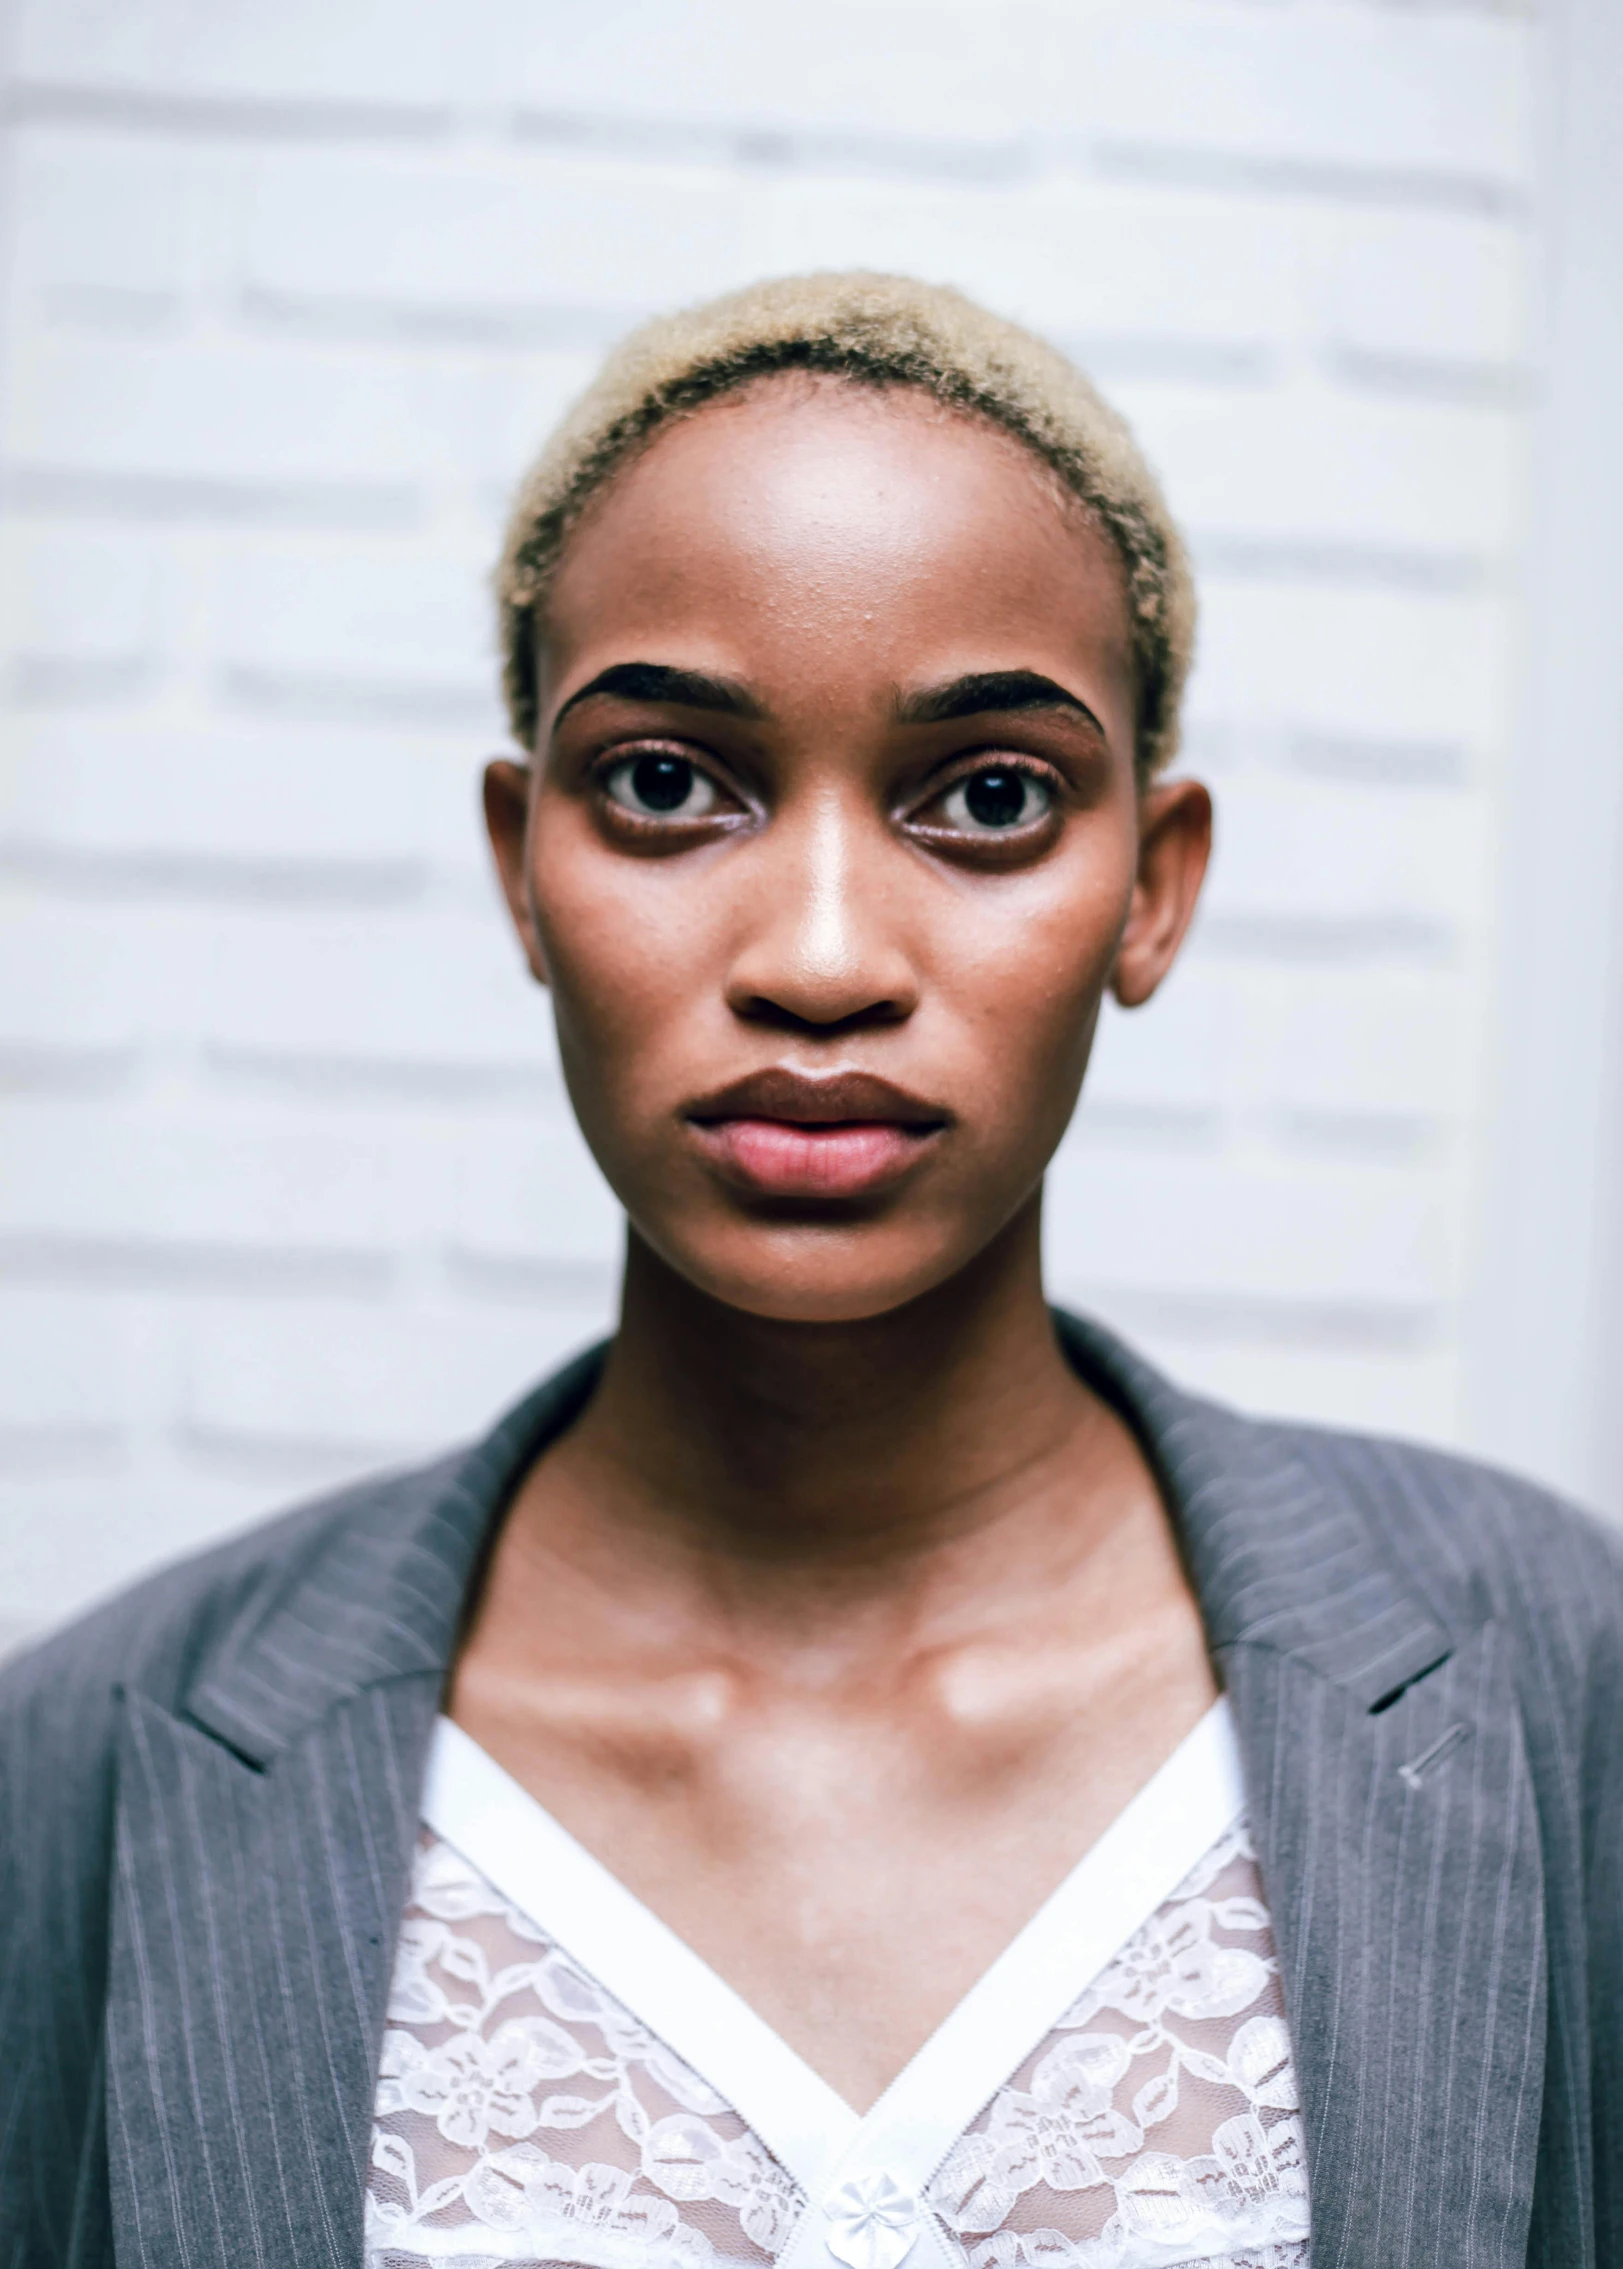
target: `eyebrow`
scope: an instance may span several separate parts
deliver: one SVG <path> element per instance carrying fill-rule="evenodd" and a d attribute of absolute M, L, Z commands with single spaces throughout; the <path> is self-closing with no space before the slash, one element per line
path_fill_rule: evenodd
<path fill-rule="evenodd" d="M 908 724 L 936 724 L 981 714 L 1058 707 L 1077 713 L 1103 733 L 1099 719 L 1085 703 L 1055 681 L 1035 671 L 1020 669 L 965 675 L 946 684 L 899 697 L 896 709 L 897 721 Z"/>
<path fill-rule="evenodd" d="M 1103 735 L 1100 719 L 1081 699 L 1050 678 L 1030 669 L 971 673 L 940 686 L 898 696 L 895 712 L 898 722 L 913 725 L 938 724 L 978 715 L 1058 707 L 1079 715 Z M 696 669 L 636 661 L 611 665 L 570 696 L 553 721 L 554 730 L 572 708 L 593 697 L 615 697 L 633 702 L 680 706 L 756 721 L 765 714 L 758 700 L 738 681 Z"/>
<path fill-rule="evenodd" d="M 553 721 L 553 730 L 574 707 L 591 698 L 610 696 L 634 702 L 688 707 L 736 717 L 757 719 L 763 714 L 759 702 L 738 682 L 699 670 L 638 661 L 611 665 L 565 700 Z"/>

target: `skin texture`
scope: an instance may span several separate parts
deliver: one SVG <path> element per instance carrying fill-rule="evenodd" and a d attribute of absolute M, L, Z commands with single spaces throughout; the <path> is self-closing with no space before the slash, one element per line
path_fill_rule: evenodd
<path fill-rule="evenodd" d="M 452 1681 L 451 1713 L 860 2108 L 871 2102 L 1215 1698 L 1198 1615 L 1156 1487 L 1128 1430 L 1063 1362 L 1042 1303 L 1040 1178 L 1074 1107 L 1106 987 L 1133 1007 L 1160 984 L 1191 919 L 1210 840 L 1210 800 L 1195 782 L 1139 787 L 1132 770 L 1134 689 L 1119 566 L 1084 514 L 1019 443 L 916 392 L 780 376 L 669 427 L 595 501 L 567 546 L 550 605 L 537 762 L 490 767 L 485 802 L 498 869 L 532 972 L 552 989 L 563 1062 L 582 1128 L 631 1221 L 621 1329 L 592 1405 L 524 1480 L 501 1530 Z M 651 810 L 636 784 L 659 777 L 681 807 Z"/>

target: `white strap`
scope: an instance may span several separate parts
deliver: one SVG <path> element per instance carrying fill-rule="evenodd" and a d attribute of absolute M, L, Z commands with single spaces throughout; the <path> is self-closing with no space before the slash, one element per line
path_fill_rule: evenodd
<path fill-rule="evenodd" d="M 858 2132 L 859 2116 L 738 1994 L 455 1724 L 442 1717 L 433 1740 L 422 1808 L 424 1820 L 622 2005 L 718 2091 L 804 2189 L 818 2189 L 826 2169 Z"/>

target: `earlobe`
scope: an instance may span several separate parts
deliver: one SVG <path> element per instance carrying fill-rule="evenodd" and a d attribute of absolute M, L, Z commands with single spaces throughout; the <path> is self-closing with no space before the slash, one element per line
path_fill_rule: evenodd
<path fill-rule="evenodd" d="M 1213 820 L 1211 796 L 1200 782 L 1182 780 L 1150 786 L 1141 796 L 1138 868 L 1128 913 L 1109 986 L 1120 1006 L 1131 1008 L 1147 1003 L 1170 970 L 1193 918 L 1210 855 Z"/>
<path fill-rule="evenodd" d="M 505 901 L 533 977 L 544 986 L 548 982 L 531 887 L 527 847 L 530 794 L 533 776 L 531 767 L 514 759 L 496 758 L 487 765 L 483 779 L 483 809 L 495 866 Z"/>

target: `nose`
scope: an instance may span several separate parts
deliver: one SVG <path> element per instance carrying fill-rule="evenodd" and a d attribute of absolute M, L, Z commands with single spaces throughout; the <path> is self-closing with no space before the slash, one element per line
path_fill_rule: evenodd
<path fill-rule="evenodd" d="M 726 997 L 735 1013 L 750 1021 L 827 1032 L 904 1022 L 919 1003 L 918 974 L 901 935 L 895 877 L 885 870 L 900 855 L 872 814 L 852 811 L 835 791 L 795 809 L 781 810 L 753 850 L 749 922 L 729 975 Z"/>

